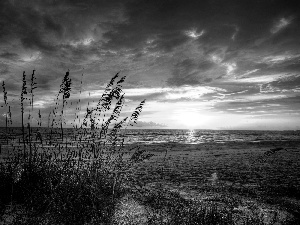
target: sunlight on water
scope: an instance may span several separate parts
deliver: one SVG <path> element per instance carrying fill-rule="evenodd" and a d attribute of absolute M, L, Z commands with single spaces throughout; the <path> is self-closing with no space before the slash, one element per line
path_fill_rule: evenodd
<path fill-rule="evenodd" d="M 196 144 L 198 142 L 194 141 L 196 140 L 195 135 L 195 131 L 193 130 L 189 130 L 187 133 L 187 138 L 186 143 L 192 144 Z"/>

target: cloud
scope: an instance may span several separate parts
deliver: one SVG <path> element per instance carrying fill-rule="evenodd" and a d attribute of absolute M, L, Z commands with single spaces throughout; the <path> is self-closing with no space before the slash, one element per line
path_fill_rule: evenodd
<path fill-rule="evenodd" d="M 300 87 L 300 75 L 291 75 L 293 76 L 283 77 L 279 78 L 279 79 L 266 84 L 262 85 L 262 89 L 282 91 L 283 90 L 288 90 Z"/>
<path fill-rule="evenodd" d="M 15 53 L 7 52 L 3 52 L 5 53 L 0 54 L 0 58 L 2 58 L 10 60 L 14 60 L 15 61 L 19 59 L 19 55 Z"/>
<path fill-rule="evenodd" d="M 43 15 L 43 13 L 31 5 L 26 3 L 24 4 L 20 4 L 17 8 L 12 2 L 8 1 L 1 1 L 1 7 L 4 13 L 1 14 L 0 18 L 2 31 L 0 37 L 0 39 L 5 40 L 16 40 L 20 39 L 22 44 L 27 48 L 35 48 L 47 51 L 51 51 L 55 49 L 50 42 L 45 40 L 46 38 L 44 34 L 47 32 L 49 37 L 52 31 L 56 34 L 61 34 L 62 28 L 48 15 Z"/>
<path fill-rule="evenodd" d="M 235 64 L 237 63 L 225 63 L 224 65 L 227 67 L 226 71 L 227 75 L 228 75 L 232 74 L 234 70 L 236 70 L 237 65 Z"/>
<path fill-rule="evenodd" d="M 208 71 L 209 70 L 213 68 L 214 67 L 214 63 L 209 60 L 204 60 L 200 62 L 199 61 L 197 68 L 199 70 L 202 72 Z"/>
<path fill-rule="evenodd" d="M 300 54 L 284 53 L 286 54 L 277 55 L 273 55 L 265 57 L 262 60 L 262 62 L 273 65 L 276 64 L 280 63 L 289 62 L 293 60 L 294 60 L 298 61 L 300 58 Z"/>
<path fill-rule="evenodd" d="M 236 39 L 237 31 L 242 32 L 240 36 L 240 41 L 245 38 L 249 39 L 249 35 L 253 36 L 254 29 L 253 24 L 261 24 L 262 14 L 257 18 L 257 14 L 253 15 L 250 14 L 248 8 L 253 8 L 253 10 L 260 9 L 259 12 L 264 11 L 258 5 L 252 4 L 238 3 L 234 1 L 230 1 L 225 3 L 219 2 L 218 6 L 208 1 L 189 1 L 189 3 L 185 3 L 177 1 L 163 1 L 159 3 L 151 1 L 133 1 L 125 4 L 124 13 L 125 20 L 113 25 L 113 29 L 105 33 L 104 36 L 109 41 L 104 45 L 109 48 L 118 49 L 126 48 L 131 49 L 141 48 L 148 38 L 154 38 L 156 47 L 155 50 L 159 50 L 170 51 L 179 46 L 187 42 L 191 38 L 211 44 L 228 42 Z M 247 30 L 243 29 L 239 30 L 238 25 L 235 25 L 235 30 L 232 34 L 232 27 L 224 25 L 224 22 L 244 22 L 243 27 L 250 25 Z M 234 7 L 238 13 L 234 21 L 226 11 L 230 10 Z M 213 20 L 210 19 L 211 15 L 215 15 Z M 268 5 L 264 4 L 263 8 L 265 9 Z M 201 35 L 205 38 L 198 39 Z M 256 33 L 259 31 L 256 26 Z M 247 20 L 240 18 L 250 18 Z M 137 29 L 139 32 L 135 32 Z"/>
<path fill-rule="evenodd" d="M 224 89 L 215 87 L 205 86 L 200 86 L 196 87 L 188 85 L 184 86 L 169 88 L 136 88 L 128 89 L 124 88 L 123 90 L 125 94 L 125 98 L 131 101 L 140 101 L 147 98 L 147 101 L 167 101 L 171 102 L 178 101 L 187 101 L 200 100 L 202 96 L 209 94 L 218 92 L 225 91 Z M 91 92 L 90 97 L 94 98 L 98 98 L 102 95 L 103 91 L 95 91 Z"/>
<path fill-rule="evenodd" d="M 7 65 L 0 63 L 1 68 L 0 69 L 0 74 L 3 75 L 10 73 L 9 72 L 9 67 Z"/>
<path fill-rule="evenodd" d="M 173 73 L 172 72 L 173 77 L 168 79 L 167 83 L 170 85 L 174 86 L 189 85 L 199 85 L 200 83 L 197 78 L 197 70 L 195 70 L 197 66 L 197 64 L 191 59 L 186 59 L 179 62 L 174 66 Z"/>
<path fill-rule="evenodd" d="M 234 42 L 239 31 L 239 28 L 236 26 L 234 26 L 235 30 L 231 38 Z"/>
<path fill-rule="evenodd" d="M 299 104 L 299 100 L 295 97 L 290 97 L 283 95 L 279 95 L 276 97 L 269 95 L 262 96 L 257 96 L 257 98 L 251 98 L 237 99 L 234 101 L 220 101 L 214 105 L 214 110 L 217 111 L 227 111 L 227 112 L 240 114 L 243 113 L 251 115 L 258 115 L 271 113 L 278 114 L 286 113 L 294 111 L 298 107 L 295 105 Z"/>
<path fill-rule="evenodd" d="M 291 16 L 287 18 L 280 18 L 279 21 L 277 21 L 271 29 L 270 32 L 274 34 L 280 31 L 285 28 L 290 24 L 291 24 L 291 23 L 294 18 L 294 17 Z"/>
<path fill-rule="evenodd" d="M 132 127 L 136 128 L 135 127 L 141 128 L 142 127 L 146 128 L 144 127 L 151 128 L 161 128 L 168 127 L 164 124 L 156 123 L 152 121 L 147 122 L 145 121 L 138 121 L 137 124 L 136 124 Z"/>
<path fill-rule="evenodd" d="M 50 44 L 50 43 L 45 41 L 41 35 L 36 31 L 32 31 L 31 34 L 22 38 L 21 37 L 21 42 L 25 48 L 34 49 L 45 51 L 55 51 L 56 49 L 56 47 L 55 46 Z"/>
<path fill-rule="evenodd" d="M 203 30 L 202 29 L 200 33 L 198 33 L 196 29 L 192 29 L 192 30 L 185 31 L 184 33 L 188 36 L 194 39 L 198 39 L 200 37 L 205 34 L 205 31 Z"/>
<path fill-rule="evenodd" d="M 45 28 L 45 30 L 56 32 L 54 33 L 60 37 L 63 35 L 63 26 L 56 21 L 54 19 L 51 15 L 43 15 L 42 18 Z"/>

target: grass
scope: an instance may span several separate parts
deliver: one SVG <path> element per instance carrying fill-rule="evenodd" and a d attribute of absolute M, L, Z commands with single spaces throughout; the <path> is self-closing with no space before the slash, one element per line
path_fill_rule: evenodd
<path fill-rule="evenodd" d="M 21 204 L 26 211 L 27 217 L 29 214 L 30 224 L 38 224 L 42 223 L 53 224 L 83 224 L 88 221 L 93 221 L 109 223 L 109 221 L 113 212 L 115 203 L 121 192 L 115 188 L 114 197 L 112 192 L 114 180 L 112 176 L 108 173 L 95 167 L 87 169 L 79 170 L 69 165 L 58 166 L 57 164 L 46 161 L 40 163 L 28 164 L 22 165 L 22 168 L 18 165 L 2 168 L 1 173 L 1 189 L 1 193 L 6 193 L 6 198 L 1 199 L 1 202 L 8 203 L 15 205 Z M 21 175 L 16 174 L 21 172 Z M 28 225 L 28 218 L 26 222 Z M 16 221 L 19 223 L 23 221 Z"/>
<path fill-rule="evenodd" d="M 47 132 L 41 134 L 42 115 L 40 110 L 35 114 L 33 104 L 36 85 L 33 70 L 29 94 L 27 92 L 25 71 L 23 75 L 20 103 L 21 109 L 21 133 L 16 133 L 12 127 L 12 118 L 4 81 L 2 85 L 4 96 L 4 110 L 10 110 L 6 114 L 6 144 L 1 149 L 2 158 L 0 162 L 0 215 L 6 224 L 126 224 L 139 224 L 135 218 L 125 214 L 126 219 L 116 219 L 116 213 L 119 209 L 120 204 L 128 194 L 134 201 L 125 206 L 130 208 L 135 201 L 136 208 L 128 212 L 134 215 L 138 209 L 142 209 L 147 224 L 238 224 L 264 224 L 264 217 L 255 209 L 252 214 L 244 214 L 236 211 L 237 202 L 234 198 L 226 196 L 219 197 L 207 202 L 199 202 L 185 199 L 178 193 L 168 191 L 161 187 L 157 189 L 148 189 L 143 186 L 135 186 L 140 182 L 131 174 L 138 164 L 154 156 L 138 147 L 125 146 L 123 133 L 136 123 L 146 101 L 140 103 L 129 117 L 120 118 L 121 112 L 124 106 L 124 94 L 121 86 L 126 77 L 120 77 L 118 73 L 111 79 L 97 105 L 93 107 L 88 104 L 85 115 L 81 119 L 81 102 L 78 98 L 72 132 L 62 127 L 66 124 L 64 117 L 69 98 L 72 94 L 72 84 L 69 71 L 64 77 L 53 109 L 47 116 L 48 124 Z M 30 121 L 37 114 L 39 128 L 33 128 Z M 27 129 L 24 128 L 26 112 L 29 116 Z M 269 224 L 276 224 L 278 218 L 274 218 Z M 168 151 L 163 152 L 165 160 Z M 24 111 L 29 107 L 29 112 Z"/>
<path fill-rule="evenodd" d="M 116 203 L 122 194 L 123 174 L 135 164 L 150 157 L 137 149 L 131 149 L 129 153 L 131 157 L 124 159 L 124 139 L 120 134 L 121 130 L 136 123 L 145 101 L 141 102 L 129 118 L 119 118 L 124 102 L 124 94 L 122 94 L 122 85 L 126 77 L 123 77 L 117 81 L 119 74 L 115 75 L 107 86 L 96 108 L 89 107 L 80 128 L 74 130 L 78 133 L 73 137 L 78 141 L 70 140 L 64 136 L 64 111 L 71 93 L 71 80 L 67 71 L 62 82 L 52 114 L 52 122 L 50 136 L 34 142 L 34 133 L 38 137 L 38 132 L 29 124 L 34 113 L 33 102 L 35 83 L 34 71 L 31 78 L 30 96 L 27 96 L 26 75 L 23 71 L 21 97 L 20 97 L 22 133 L 19 137 L 19 145 L 13 146 L 15 140 L 10 141 L 14 150 L 2 149 L 2 154 L 6 156 L 0 163 L 0 193 L 4 193 L 0 197 L 1 216 L 5 215 L 8 209 L 12 210 L 10 214 L 19 216 L 11 221 L 16 224 L 61 224 L 110 223 Z M 26 106 L 29 106 L 28 130 L 25 130 Z M 7 94 L 4 81 L 3 87 L 5 110 L 7 107 Z M 100 121 L 98 116 L 110 113 L 109 119 Z M 39 109 L 38 113 L 39 121 L 41 121 L 41 113 Z M 14 210 L 17 206 L 21 206 L 22 210 Z M 51 146 L 51 148 L 44 147 L 44 143 Z M 62 94 L 62 101 L 58 98 Z M 62 140 L 57 140 L 58 135 Z M 11 132 L 11 136 L 17 136 Z M 21 212 L 23 216 L 17 215 Z M 6 131 L 8 125 L 6 121 Z"/>
<path fill-rule="evenodd" d="M 212 199 L 206 202 L 200 202 L 183 198 L 177 193 L 166 191 L 160 189 L 156 191 L 150 191 L 148 190 L 139 195 L 135 195 L 135 199 L 138 199 L 146 209 L 144 215 L 146 218 L 147 224 L 158 224 L 176 225 L 178 224 L 191 225 L 229 224 L 256 224 L 260 225 L 265 224 L 277 224 L 282 222 L 278 216 L 274 215 L 270 218 L 265 218 L 264 216 L 258 208 L 245 211 L 235 207 L 235 200 L 230 196 Z M 136 217 L 132 217 L 131 220 L 123 217 L 123 221 L 127 219 L 126 224 L 136 224 L 134 218 Z M 295 224 L 294 221 L 287 221 L 283 224 Z"/>

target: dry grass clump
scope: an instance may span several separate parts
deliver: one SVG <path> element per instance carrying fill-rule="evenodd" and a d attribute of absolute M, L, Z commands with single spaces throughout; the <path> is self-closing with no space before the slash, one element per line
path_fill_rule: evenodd
<path fill-rule="evenodd" d="M 30 165 L 25 163 L 21 169 L 19 165 L 3 168 L 1 170 L 1 180 L 0 191 L 5 194 L 1 200 L 2 203 L 10 204 L 11 206 L 20 204 L 24 207 L 25 213 L 21 221 L 14 221 L 19 223 L 27 217 L 26 222 L 30 218 L 30 223 L 65 224 L 83 224 L 88 221 L 95 221 L 108 223 L 114 211 L 114 206 L 116 201 L 120 196 L 123 190 L 114 187 L 114 180 L 111 174 L 102 170 L 98 171 L 96 167 L 94 171 L 88 169 L 78 170 L 69 166 L 59 166 L 48 161 L 43 163 L 38 164 L 34 163 Z M 19 176 L 17 173 L 21 173 Z M 111 191 L 114 189 L 114 193 Z"/>
<path fill-rule="evenodd" d="M 134 165 L 150 157 L 147 153 L 136 148 L 125 150 L 124 138 L 120 133 L 136 122 L 142 110 L 145 101 L 141 102 L 130 117 L 120 118 L 120 114 L 124 104 L 124 94 L 121 87 L 126 77 L 121 78 L 117 81 L 119 74 L 115 75 L 109 83 L 95 108 L 88 107 L 81 125 L 74 127 L 74 135 L 71 139 L 64 134 L 64 110 L 67 104 L 67 100 L 71 94 L 71 79 L 68 71 L 64 77 L 56 101 L 55 107 L 48 119 L 52 119 L 49 133 L 44 137 L 30 125 L 30 119 L 34 113 L 33 105 L 35 84 L 34 71 L 31 78 L 31 87 L 30 92 L 31 96 L 27 96 L 26 75 L 24 71 L 20 102 L 21 108 L 22 134 L 10 134 L 19 138 L 19 146 L 13 146 L 13 150 L 6 149 L 2 149 L 2 153 L 6 154 L 0 163 L 0 216 L 9 217 L 5 222 L 15 224 L 110 224 L 116 203 L 124 191 L 123 184 L 130 175 L 130 171 Z M 28 99 L 30 108 L 27 129 L 25 129 L 25 110 Z M 7 109 L 7 93 L 3 82 L 3 88 L 5 103 Z M 41 114 L 39 110 L 39 124 L 41 129 Z M 60 103 L 59 95 L 62 95 L 62 103 Z"/>

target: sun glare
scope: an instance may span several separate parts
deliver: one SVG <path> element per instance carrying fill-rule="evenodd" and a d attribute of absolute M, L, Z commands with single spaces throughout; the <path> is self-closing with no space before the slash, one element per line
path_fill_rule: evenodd
<path fill-rule="evenodd" d="M 192 129 L 195 128 L 201 128 L 206 122 L 206 121 L 205 117 L 198 112 L 180 112 L 176 114 L 176 119 L 177 123 L 186 128 Z"/>

